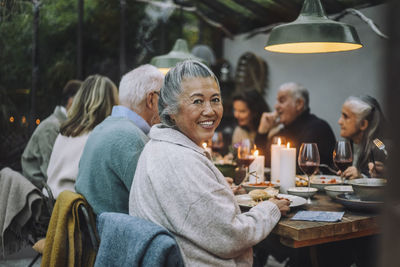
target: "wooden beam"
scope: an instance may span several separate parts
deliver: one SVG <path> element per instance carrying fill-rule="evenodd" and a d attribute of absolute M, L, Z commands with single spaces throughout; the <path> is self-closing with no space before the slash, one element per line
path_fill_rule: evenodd
<path fill-rule="evenodd" d="M 246 16 L 244 16 L 239 12 L 223 4 L 218 1 L 212 0 L 202 0 L 201 3 L 209 8 L 213 9 L 214 10 L 218 12 L 216 13 L 221 13 L 228 17 L 229 18 L 233 18 L 246 19 Z"/>
<path fill-rule="evenodd" d="M 287 21 L 294 17 L 298 14 L 292 9 L 286 8 L 272 1 L 265 5 L 260 4 L 251 0 L 232 0 L 249 10 L 254 14 L 262 21 L 267 21 L 267 23 L 273 23 L 279 21 Z"/>

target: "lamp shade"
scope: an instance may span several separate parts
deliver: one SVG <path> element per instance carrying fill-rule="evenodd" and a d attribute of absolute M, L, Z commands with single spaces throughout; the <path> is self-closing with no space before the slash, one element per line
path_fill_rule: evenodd
<path fill-rule="evenodd" d="M 189 51 L 187 42 L 185 40 L 181 39 L 177 39 L 172 50 L 167 54 L 159 56 L 153 57 L 150 63 L 151 64 L 158 68 L 162 73 L 166 74 L 169 70 L 169 69 L 173 67 L 178 63 L 188 59 L 192 59 L 197 60 L 203 63 L 205 62 L 201 59 L 192 55 Z"/>
<path fill-rule="evenodd" d="M 328 19 L 324 11 L 320 0 L 305 0 L 302 9 L 298 18 L 293 22 L 275 27 L 272 31 L 265 47 L 266 51 L 286 53 L 320 53 L 346 51 L 358 49 L 362 47 L 361 43 L 355 28 L 349 25 Z"/>

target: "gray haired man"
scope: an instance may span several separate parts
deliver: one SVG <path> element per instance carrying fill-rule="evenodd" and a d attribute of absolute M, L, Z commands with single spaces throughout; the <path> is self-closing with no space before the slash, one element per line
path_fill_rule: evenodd
<path fill-rule="evenodd" d="M 164 80 L 163 74 L 156 68 L 150 65 L 143 65 L 129 72 L 122 77 L 119 87 L 119 97 L 120 105 L 113 107 L 112 114 L 94 129 L 88 139 L 79 163 L 79 170 L 75 187 L 76 191 L 84 196 L 93 209 L 94 213 L 111 212 L 128 213 L 128 207 L 129 193 L 135 172 L 138 159 L 148 139 L 147 135 L 152 125 L 159 122 L 158 109 L 158 96 Z"/>
<path fill-rule="evenodd" d="M 264 113 L 261 117 L 257 136 L 256 137 L 256 143 L 258 147 L 267 147 L 265 152 L 267 161 L 270 159 L 269 150 L 271 138 L 274 136 L 281 136 L 286 138 L 296 149 L 297 154 L 302 143 L 317 143 L 320 155 L 320 161 L 325 164 L 332 165 L 332 154 L 336 140 L 332 130 L 327 122 L 310 113 L 309 100 L 309 94 L 307 89 L 298 83 L 290 82 L 280 86 L 277 96 L 277 100 L 274 112 Z"/>

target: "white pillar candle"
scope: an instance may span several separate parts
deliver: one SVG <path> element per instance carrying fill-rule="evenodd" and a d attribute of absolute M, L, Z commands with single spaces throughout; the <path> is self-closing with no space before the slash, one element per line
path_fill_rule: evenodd
<path fill-rule="evenodd" d="M 271 182 L 278 183 L 280 183 L 280 173 L 279 175 L 280 167 L 280 163 L 279 165 L 280 157 L 280 150 L 285 146 L 281 145 L 281 140 L 279 137 L 278 142 L 278 144 L 272 144 L 271 147 Z"/>
<path fill-rule="evenodd" d="M 258 155 L 258 151 L 256 151 L 255 155 L 254 153 L 255 158 L 253 162 L 250 164 L 249 169 L 249 174 L 253 173 L 257 176 L 251 175 L 250 175 L 249 179 L 249 183 L 255 184 L 256 183 L 260 183 L 264 181 L 265 181 L 264 174 L 265 157 L 264 156 L 260 156 Z"/>
<path fill-rule="evenodd" d="M 287 193 L 287 189 L 295 186 L 296 163 L 296 149 L 294 148 L 289 148 L 290 144 L 288 143 L 286 149 L 285 147 L 280 149 L 279 166 L 280 187 L 280 191 L 283 193 Z"/>

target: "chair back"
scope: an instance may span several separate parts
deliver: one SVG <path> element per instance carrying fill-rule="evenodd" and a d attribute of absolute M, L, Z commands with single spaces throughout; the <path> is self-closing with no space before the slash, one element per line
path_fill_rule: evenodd
<path fill-rule="evenodd" d="M 82 195 L 66 190 L 61 193 L 57 199 L 51 216 L 49 225 L 46 236 L 46 238 L 41 267 L 52 266 L 60 267 L 65 266 L 93 266 L 99 239 L 96 239 L 95 222 L 93 214 L 89 205 Z"/>

